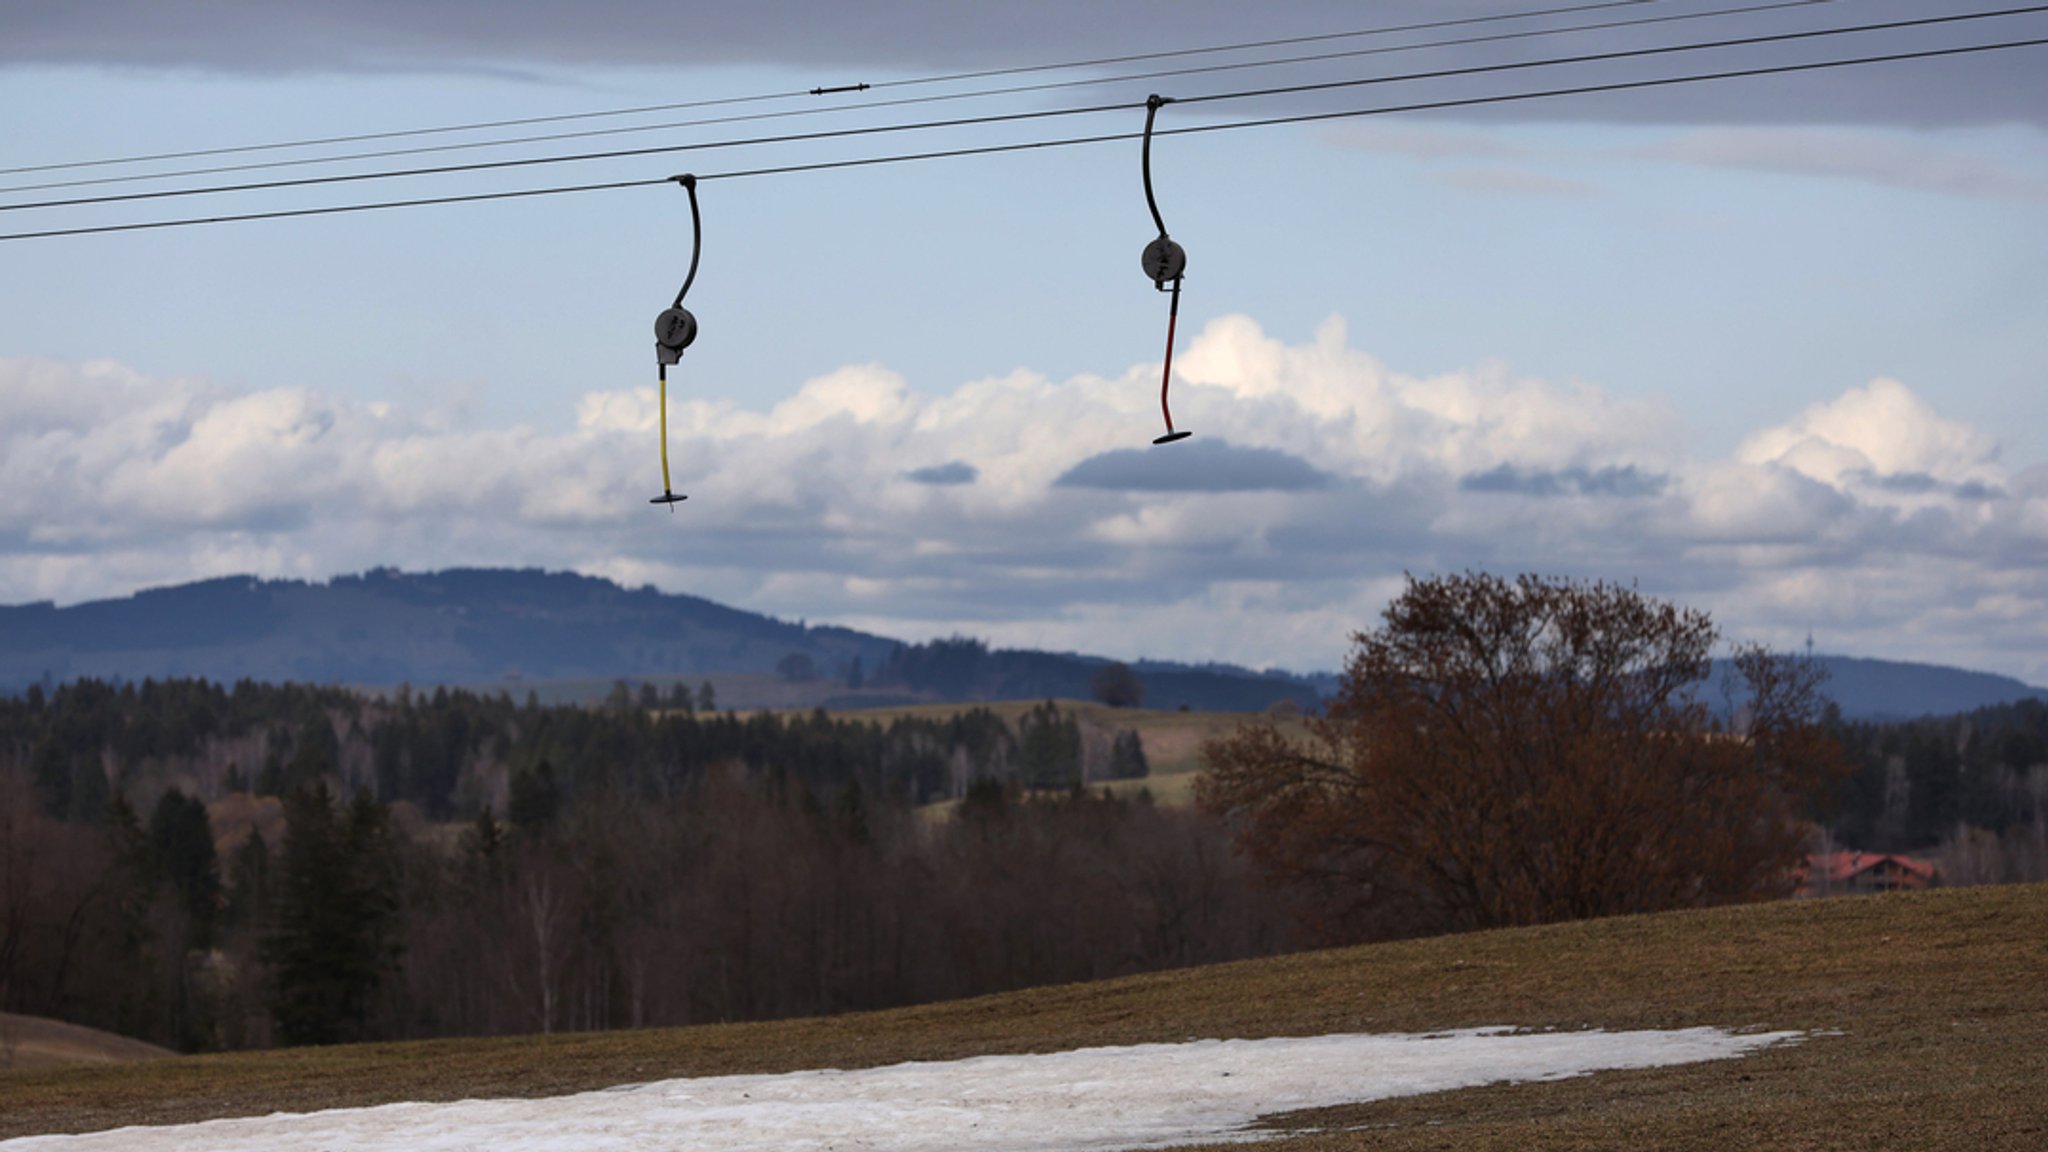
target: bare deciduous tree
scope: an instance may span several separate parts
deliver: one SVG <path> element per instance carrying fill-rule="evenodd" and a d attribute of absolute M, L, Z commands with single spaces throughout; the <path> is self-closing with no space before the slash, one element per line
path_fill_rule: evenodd
<path fill-rule="evenodd" d="M 1704 697 L 1716 632 L 1708 616 L 1613 584 L 1471 574 L 1412 580 L 1374 632 L 1358 634 L 1340 694 L 1304 741 L 1290 740 L 1267 720 L 1208 746 L 1200 803 L 1234 821 L 1237 845 L 1272 873 L 1313 894 L 1311 930 L 1330 940 L 1561 920 L 1767 897 L 1785 890 L 1802 847 L 1804 804 L 1841 775 L 1841 759 L 1821 730 L 1817 669 L 1809 663 L 1743 649 L 1733 663 L 1741 683 L 1733 711 L 1717 714 Z"/>

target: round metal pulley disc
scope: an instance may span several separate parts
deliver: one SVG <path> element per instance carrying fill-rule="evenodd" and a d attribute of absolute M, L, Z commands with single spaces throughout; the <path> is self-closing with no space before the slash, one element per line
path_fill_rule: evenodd
<path fill-rule="evenodd" d="M 672 308 L 662 312 L 657 318 L 655 329 L 657 343 L 665 347 L 677 350 L 687 348 L 696 338 L 698 331 L 698 322 L 692 313 L 682 308 Z"/>
<path fill-rule="evenodd" d="M 1141 257 L 1141 264 L 1146 275 L 1158 285 L 1183 277 L 1187 262 L 1186 252 L 1178 243 L 1162 235 L 1146 246 Z"/>

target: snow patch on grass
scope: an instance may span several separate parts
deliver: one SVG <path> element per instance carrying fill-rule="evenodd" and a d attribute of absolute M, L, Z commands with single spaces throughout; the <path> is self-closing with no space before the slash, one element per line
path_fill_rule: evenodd
<path fill-rule="evenodd" d="M 1795 1032 L 1736 1032 L 1706 1027 L 1667 1031 L 1520 1032 L 1497 1027 L 1428 1034 L 1346 1035 L 1105 1047 L 1042 1055 L 1005 1055 L 874 1068 L 671 1080 L 556 1098 L 411 1103 L 0 1142 L 3 1152 L 305 1152 L 396 1150 L 436 1152 L 490 1148 L 496 1152 L 794 1152 L 856 1149 L 895 1152 L 1113 1152 L 1197 1142 L 1257 1141 L 1275 1133 L 1250 1129 L 1259 1116 L 1512 1081 L 1552 1080 L 1614 1069 L 1655 1067 L 1737 1057 L 1801 1037 Z"/>

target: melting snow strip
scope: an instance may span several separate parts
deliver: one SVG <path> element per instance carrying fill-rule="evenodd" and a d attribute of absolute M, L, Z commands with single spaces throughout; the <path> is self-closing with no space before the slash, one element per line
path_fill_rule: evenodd
<path fill-rule="evenodd" d="M 453 1152 L 487 1148 L 499 1152 L 837 1152 L 1115 1152 L 1197 1142 L 1256 1141 L 1276 1134 L 1249 1128 L 1264 1115 L 1514 1081 L 1553 1080 L 1613 1069 L 1655 1067 L 1736 1057 L 1801 1037 L 1795 1032 L 1734 1032 L 1710 1027 L 1667 1031 L 1521 1033 L 1504 1027 L 1420 1035 L 1346 1035 L 1106 1047 L 1043 1055 L 1007 1055 L 873 1068 L 672 1080 L 551 1098 L 401 1104 L 0 1142 L 0 1152 Z"/>

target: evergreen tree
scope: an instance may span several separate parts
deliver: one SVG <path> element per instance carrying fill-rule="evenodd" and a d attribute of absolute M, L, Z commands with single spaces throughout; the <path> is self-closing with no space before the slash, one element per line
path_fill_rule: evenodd
<path fill-rule="evenodd" d="M 870 840 L 866 801 L 858 776 L 848 778 L 835 803 L 835 823 L 839 831 L 854 843 L 865 844 Z"/>
<path fill-rule="evenodd" d="M 298 725 L 290 758 L 284 765 L 279 785 L 284 793 L 300 789 L 316 780 L 336 773 L 339 759 L 340 745 L 332 724 L 324 711 L 314 711 L 303 717 Z"/>
<path fill-rule="evenodd" d="M 972 821 L 991 821 L 1000 819 L 1007 813 L 1007 798 L 1005 789 L 1001 781 L 990 775 L 977 775 L 967 786 L 959 810 L 962 819 Z"/>
<path fill-rule="evenodd" d="M 561 807 L 561 795 L 551 763 L 544 757 L 533 770 L 515 770 L 510 783 L 507 815 L 513 826 L 528 834 L 538 833 L 554 822 Z"/>
<path fill-rule="evenodd" d="M 627 713 L 634 709 L 634 696 L 630 687 L 623 679 L 615 680 L 605 699 L 605 707 L 615 713 Z"/>
<path fill-rule="evenodd" d="M 1139 734 L 1135 730 L 1124 729 L 1117 732 L 1112 742 L 1110 776 L 1114 779 L 1130 779 L 1143 778 L 1149 774 L 1149 766 Z"/>
<path fill-rule="evenodd" d="M 149 838 L 132 806 L 118 792 L 110 798 L 101 815 L 110 859 L 104 887 L 110 898 L 112 967 L 124 974 L 109 1020 L 113 1030 L 132 1036 L 156 1035 L 163 996 L 151 977 L 155 964 L 157 941 L 149 923 L 149 911 L 158 887 Z"/>
<path fill-rule="evenodd" d="M 163 794 L 153 814 L 149 830 L 149 846 L 157 874 L 169 882 L 190 927 L 189 947 L 203 950 L 210 947 L 221 896 L 218 862 L 205 804 L 174 789 Z"/>
<path fill-rule="evenodd" d="M 491 806 L 486 803 L 468 829 L 464 831 L 457 844 L 470 879 L 496 879 L 503 870 L 505 839 L 504 826 L 495 819 Z"/>
<path fill-rule="evenodd" d="M 1035 707 L 1020 720 L 1019 754 L 1022 782 L 1026 788 L 1063 790 L 1080 783 L 1080 759 L 1081 741 L 1078 722 L 1071 717 L 1063 717 L 1054 702 L 1048 701 Z"/>
<path fill-rule="evenodd" d="M 235 852 L 231 866 L 225 919 L 236 928 L 260 924 L 269 897 L 271 874 L 271 856 L 269 848 L 260 832 L 252 829 L 249 836 Z"/>
<path fill-rule="evenodd" d="M 386 811 L 362 792 L 346 814 L 339 811 L 323 779 L 295 791 L 286 801 L 287 833 L 274 929 L 263 939 L 263 951 L 273 974 L 272 1014 L 281 1040 L 288 1045 L 337 1043 L 364 1036 L 375 992 L 396 966 L 396 871 L 390 858 Z"/>
<path fill-rule="evenodd" d="M 74 773 L 70 758 L 56 739 L 47 735 L 35 745 L 31 760 L 31 773 L 36 794 L 47 814 L 56 819 L 67 819 L 71 812 Z"/>
<path fill-rule="evenodd" d="M 70 791 L 69 819 L 78 823 L 99 823 L 105 820 L 114 797 L 105 772 L 101 766 L 98 754 L 72 758 L 72 781 Z"/>

